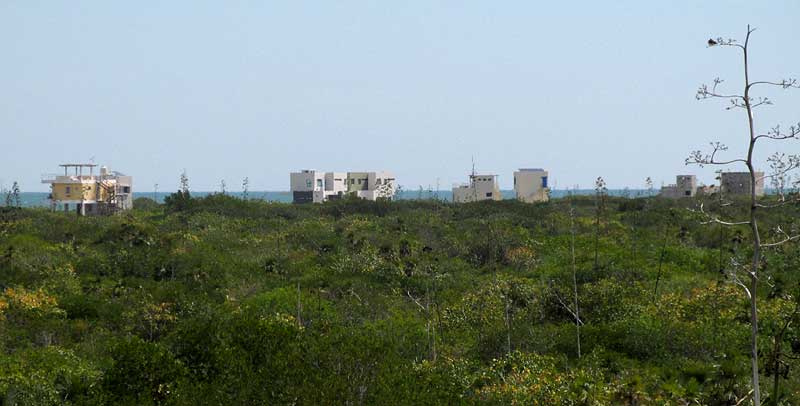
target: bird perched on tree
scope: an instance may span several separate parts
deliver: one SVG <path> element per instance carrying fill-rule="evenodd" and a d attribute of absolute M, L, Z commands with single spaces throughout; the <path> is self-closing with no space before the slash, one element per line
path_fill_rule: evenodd
<path fill-rule="evenodd" d="M 709 39 L 708 41 L 708 45 L 709 47 L 712 46 L 718 45 L 718 42 L 713 39 Z"/>

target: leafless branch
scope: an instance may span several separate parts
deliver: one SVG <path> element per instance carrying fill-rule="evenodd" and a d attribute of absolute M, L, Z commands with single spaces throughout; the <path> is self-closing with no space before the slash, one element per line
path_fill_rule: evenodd
<path fill-rule="evenodd" d="M 763 243 L 762 246 L 766 248 L 779 246 L 789 242 L 794 241 L 800 239 L 800 234 L 790 235 L 783 230 L 780 226 L 776 226 L 775 233 L 784 237 L 780 240 L 772 243 Z"/>
<path fill-rule="evenodd" d="M 755 137 L 755 139 L 765 138 L 775 140 L 798 139 L 800 138 L 800 121 L 796 125 L 789 126 L 789 131 L 783 131 L 779 125 L 772 128 L 766 134 L 762 134 Z"/>
<path fill-rule="evenodd" d="M 705 154 L 702 151 L 698 150 L 691 152 L 689 157 L 685 159 L 685 164 L 688 165 L 696 164 L 702 167 L 706 165 L 726 165 L 738 162 L 746 163 L 746 159 L 735 159 L 724 161 L 718 161 L 716 158 L 717 153 L 727 151 L 728 147 L 720 142 L 710 142 L 712 149 L 711 153 Z"/>
<path fill-rule="evenodd" d="M 757 81 L 750 83 L 748 87 L 751 88 L 757 85 L 768 85 L 779 86 L 783 88 L 783 89 L 796 88 L 800 89 L 800 84 L 797 79 L 793 78 L 788 78 L 780 81 L 781 82 L 763 81 Z"/>
<path fill-rule="evenodd" d="M 717 87 L 725 81 L 717 77 L 713 80 L 713 84 L 710 89 L 707 84 L 701 84 L 696 93 L 696 100 L 702 100 L 712 98 L 716 98 L 739 99 L 744 100 L 744 97 L 740 95 L 728 95 L 722 94 L 717 91 Z"/>
<path fill-rule="evenodd" d="M 743 49 L 744 49 L 744 46 L 740 44 L 734 39 L 729 38 L 727 39 L 720 37 L 718 37 L 714 40 L 709 40 L 709 47 L 716 46 L 724 46 L 737 47 Z"/>
<path fill-rule="evenodd" d="M 700 214 L 704 216 L 707 220 L 700 223 L 701 224 L 719 224 L 727 226 L 749 225 L 750 221 L 731 222 L 722 220 L 718 217 L 712 214 L 705 211 L 704 207 L 704 203 L 701 203 L 698 210 L 688 209 L 692 212 Z"/>
<path fill-rule="evenodd" d="M 418 299 L 414 298 L 410 293 L 410 291 L 406 291 L 407 295 L 412 301 L 414 303 L 420 308 L 423 313 L 427 311 L 425 307 L 420 303 Z"/>
<path fill-rule="evenodd" d="M 557 289 L 552 289 L 552 280 L 550 285 L 553 292 L 558 301 L 564 309 L 568 311 L 577 322 L 582 326 L 585 324 L 583 322 L 580 318 L 565 302 L 559 293 Z"/>

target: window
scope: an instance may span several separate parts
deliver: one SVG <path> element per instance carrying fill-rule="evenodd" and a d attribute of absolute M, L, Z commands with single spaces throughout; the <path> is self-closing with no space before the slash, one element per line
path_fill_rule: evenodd
<path fill-rule="evenodd" d="M 486 195 L 486 197 L 492 197 L 492 192 L 487 192 Z"/>
<path fill-rule="evenodd" d="M 358 184 L 362 184 L 362 179 L 358 179 Z"/>
<path fill-rule="evenodd" d="M 65 190 L 67 195 L 71 194 L 71 188 L 70 186 L 66 186 Z"/>
<path fill-rule="evenodd" d="M 540 179 L 542 179 L 542 186 L 543 188 L 547 188 L 548 186 L 548 178 L 547 176 L 544 176 Z"/>
<path fill-rule="evenodd" d="M 306 186 L 307 188 L 311 188 L 312 186 L 312 181 L 309 179 L 307 179 L 306 182 Z"/>
<path fill-rule="evenodd" d="M 321 179 L 317 179 L 317 187 L 321 188 L 322 186 L 322 181 Z"/>
<path fill-rule="evenodd" d="M 353 184 L 355 184 L 355 179 L 351 178 L 350 181 L 351 186 Z"/>
<path fill-rule="evenodd" d="M 691 191 L 687 191 L 689 190 L 685 191 L 685 195 L 687 196 L 691 196 Z"/>
<path fill-rule="evenodd" d="M 130 193 L 130 187 L 128 186 L 124 186 L 123 189 L 123 193 Z"/>

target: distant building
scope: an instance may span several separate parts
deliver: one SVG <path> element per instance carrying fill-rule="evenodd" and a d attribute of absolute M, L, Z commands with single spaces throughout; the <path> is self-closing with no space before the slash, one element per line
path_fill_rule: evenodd
<path fill-rule="evenodd" d="M 42 183 L 50 184 L 51 192 L 49 197 L 52 209 L 56 209 L 60 205 L 66 213 L 74 208 L 77 213 L 81 215 L 110 214 L 118 211 L 131 209 L 133 204 L 132 177 L 118 172 L 110 171 L 104 166 L 100 167 L 99 174 L 94 173 L 95 164 L 64 164 L 60 165 L 64 169 L 64 175 L 56 174 L 42 176 Z"/>
<path fill-rule="evenodd" d="M 540 202 L 549 201 L 548 172 L 539 168 L 522 168 L 514 173 L 514 188 L 517 199 L 527 203 Z"/>
<path fill-rule="evenodd" d="M 294 203 L 320 203 L 331 200 L 340 199 L 348 195 L 352 195 L 366 200 L 393 199 L 396 191 L 396 184 L 394 176 L 389 172 L 324 172 L 313 170 L 301 170 L 303 171 L 290 173 L 290 189 Z"/>
<path fill-rule="evenodd" d="M 497 175 L 481 175 L 471 174 L 469 184 L 455 185 L 452 190 L 453 194 L 453 202 L 462 203 L 486 200 L 501 200 L 502 198 L 497 179 Z"/>
<path fill-rule="evenodd" d="M 692 197 L 696 196 L 698 189 L 698 183 L 695 175 L 678 175 L 676 178 L 676 183 L 665 186 L 662 186 L 660 196 L 667 198 L 672 198 L 674 199 L 686 197 Z"/>
<path fill-rule="evenodd" d="M 702 185 L 697 188 L 696 196 L 709 196 L 715 194 L 719 192 L 719 187 L 716 185 Z"/>
<path fill-rule="evenodd" d="M 720 176 L 720 186 L 722 193 L 729 195 L 750 195 L 751 191 L 751 180 L 749 172 L 722 172 Z M 755 175 L 756 180 L 755 191 L 756 196 L 764 196 L 765 192 L 764 187 L 764 172 L 756 172 Z"/>

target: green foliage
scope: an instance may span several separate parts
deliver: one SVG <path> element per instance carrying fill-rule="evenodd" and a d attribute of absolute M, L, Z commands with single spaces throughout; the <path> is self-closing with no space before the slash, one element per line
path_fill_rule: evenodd
<path fill-rule="evenodd" d="M 0 208 L 0 398 L 4 404 L 582 404 L 735 405 L 749 390 L 747 305 L 743 291 L 722 273 L 747 253 L 747 232 L 698 224 L 691 199 L 672 201 L 650 198 L 627 200 L 605 196 L 599 218 L 595 197 L 574 197 L 575 257 L 582 357 L 577 357 L 568 201 L 559 200 L 533 205 L 507 201 L 457 205 L 436 201 L 373 202 L 350 200 L 303 206 L 244 200 L 220 193 L 196 199 L 188 193 L 188 179 L 180 191 L 168 197 L 162 207 L 140 199 L 135 210 L 118 216 L 82 218 L 42 210 Z M 798 310 L 800 253 L 793 244 L 766 252 L 760 307 L 764 393 L 788 404 L 800 395 Z M 762 224 L 796 226 L 800 208 L 789 206 L 763 215 Z"/>

